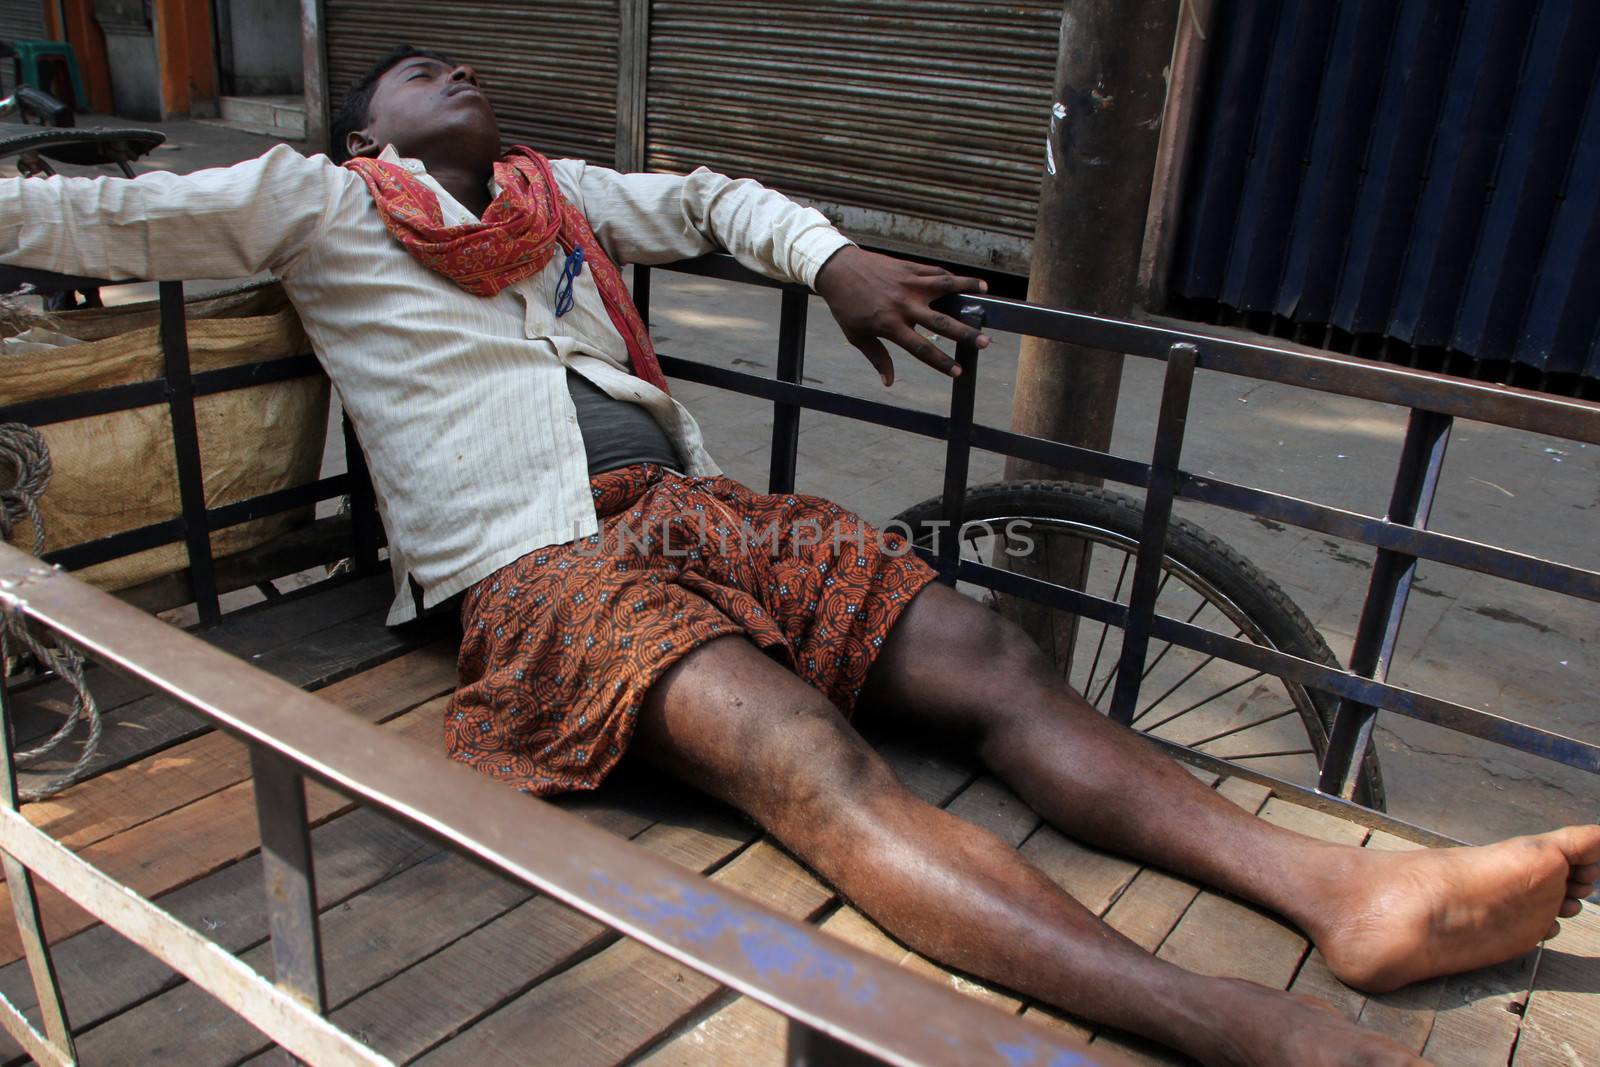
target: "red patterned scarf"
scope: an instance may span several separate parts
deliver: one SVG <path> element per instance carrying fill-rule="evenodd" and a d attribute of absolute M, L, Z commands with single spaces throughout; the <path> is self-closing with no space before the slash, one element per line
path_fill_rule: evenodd
<path fill-rule="evenodd" d="M 550 262 L 557 244 L 567 253 L 579 247 L 612 322 L 626 342 L 633 373 L 664 391 L 668 388 L 645 325 L 629 295 L 617 267 L 601 247 L 585 217 L 562 196 L 544 156 L 524 146 L 516 146 L 492 167 L 500 192 L 477 223 L 445 227 L 437 197 L 400 165 L 369 158 L 353 158 L 345 164 L 363 178 L 390 233 L 423 265 L 447 277 L 472 294 L 491 297 L 508 286 L 537 274 Z"/>

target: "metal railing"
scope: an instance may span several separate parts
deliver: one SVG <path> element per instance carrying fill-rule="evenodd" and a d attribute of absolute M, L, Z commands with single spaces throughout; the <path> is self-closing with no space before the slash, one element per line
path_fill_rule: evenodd
<path fill-rule="evenodd" d="M 690 274 L 783 289 L 776 379 L 664 355 L 661 361 L 667 375 L 774 401 L 770 491 L 793 491 L 800 409 L 815 410 L 943 440 L 946 446 L 943 509 L 952 529 L 960 528 L 970 451 L 976 448 L 1144 489 L 1143 527 L 1129 599 L 1123 603 L 959 557 L 959 538 L 941 538 L 942 555 L 928 557 L 948 582 L 958 580 L 1027 599 L 1124 629 L 1124 640 L 1109 714 L 1123 724 L 1132 721 L 1151 640 L 1167 642 L 1336 695 L 1340 703 L 1319 775 L 1320 793 L 1166 742 L 1181 757 L 1214 770 L 1259 781 L 1314 805 L 1354 795 L 1380 709 L 1488 740 L 1592 773 L 1600 773 L 1600 745 L 1385 681 L 1418 560 L 1425 559 L 1592 601 L 1600 601 L 1600 572 L 1426 528 L 1454 419 L 1462 418 L 1600 445 L 1600 403 L 1524 391 L 1326 353 L 1317 353 L 1226 337 L 1170 321 L 1126 321 L 975 294 L 944 298 L 938 309 L 991 332 L 1003 331 L 1164 361 L 1167 366 L 1150 462 L 1146 463 L 974 423 L 973 410 L 980 360 L 975 345 L 956 347 L 963 373 L 953 382 L 948 416 L 913 410 L 802 385 L 807 289 L 770 281 L 719 253 L 668 268 Z M 1378 550 L 1348 670 L 1340 670 L 1155 613 L 1161 559 L 1175 498 L 1209 504 L 1346 539 Z M 1386 516 L 1369 515 L 1187 472 L 1179 466 L 1196 371 L 1208 370 L 1411 408 Z M 635 266 L 635 301 L 648 316 L 650 270 Z"/>
<path fill-rule="evenodd" d="M 387 1060 L 323 1018 L 326 1002 L 304 784 L 310 776 L 788 1016 L 792 1062 L 847 1062 L 863 1053 L 890 1064 L 1111 1064 L 1119 1061 L 894 966 L 732 892 L 552 805 L 525 796 L 309 694 L 14 549 L 0 543 L 0 612 L 47 628 L 99 663 L 121 670 L 209 718 L 249 744 L 260 831 L 275 981 L 85 862 L 18 813 L 8 732 L 0 729 L 0 851 L 46 1032 L 40 1033 L 10 1001 L 0 997 L 0 1023 L 43 1065 L 75 1062 L 69 1023 L 39 919 L 32 878 L 41 875 L 86 911 L 190 979 L 296 1057 L 317 1064 L 385 1064 Z M 0 715 L 11 718 L 10 692 L 0 683 Z"/>

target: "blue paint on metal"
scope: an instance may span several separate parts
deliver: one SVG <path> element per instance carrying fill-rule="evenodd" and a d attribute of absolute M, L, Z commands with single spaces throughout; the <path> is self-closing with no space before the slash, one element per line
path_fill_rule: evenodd
<path fill-rule="evenodd" d="M 862 1006 L 874 1004 L 879 989 L 872 980 L 859 975 L 853 962 L 828 948 L 820 937 L 756 910 L 727 901 L 687 881 L 664 881 L 656 887 L 639 888 L 617 882 L 602 870 L 591 875 L 596 891 L 616 898 L 634 921 L 655 933 L 703 950 L 720 939 L 732 938 L 745 959 L 766 982 L 781 978 L 832 985 L 845 999 Z"/>
<path fill-rule="evenodd" d="M 993 1048 L 1013 1067 L 1087 1067 L 1095 1062 L 1082 1055 L 1030 1039 L 1026 1042 L 996 1043 Z"/>

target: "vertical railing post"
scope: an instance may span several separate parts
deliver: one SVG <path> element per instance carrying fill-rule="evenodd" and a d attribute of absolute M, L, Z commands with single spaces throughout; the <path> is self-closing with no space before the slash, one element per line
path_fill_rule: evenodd
<path fill-rule="evenodd" d="M 251 747 L 251 762 L 262 847 L 261 852 L 276 984 L 319 1012 L 326 1012 L 326 996 L 311 847 L 305 800 L 304 778 L 292 762 L 258 745 Z"/>
<path fill-rule="evenodd" d="M 648 329 L 650 320 L 651 268 L 636 263 L 632 268 L 632 299 L 641 319 Z"/>
<path fill-rule="evenodd" d="M 379 565 L 379 521 L 376 499 L 369 468 L 348 412 L 343 412 L 341 418 L 349 486 L 351 533 L 354 565 L 357 574 L 368 575 L 377 572 Z"/>
<path fill-rule="evenodd" d="M 76 1062 L 75 1047 L 52 958 L 41 926 L 36 889 L 32 873 L 10 854 L 0 850 L 0 862 L 9 888 L 14 916 L 20 934 L 27 966 L 49 1043 L 65 1062 Z M 15 719 L 11 694 L 0 663 L 0 804 L 13 813 L 18 809 L 19 802 L 12 736 Z M 0 617 L 0 628 L 5 625 L 4 617 Z"/>
<path fill-rule="evenodd" d="M 940 570 L 940 582 L 954 586 L 960 561 L 961 529 L 964 516 L 974 417 L 979 349 L 975 342 L 961 342 L 956 346 L 955 359 L 962 373 L 953 380 L 944 472 L 941 521 L 943 526 L 936 532 L 935 566 Z M 982 308 L 971 306 L 960 309 L 957 316 L 967 326 L 979 330 L 983 324 Z"/>
<path fill-rule="evenodd" d="M 1350 659 L 1349 670 L 1379 681 L 1386 680 L 1415 572 L 1417 557 L 1387 549 L 1378 549 Z M 1453 419 L 1448 415 L 1413 409 L 1408 425 L 1387 514 L 1387 521 L 1425 529 L 1439 482 Z M 1355 797 L 1377 719 L 1376 707 L 1342 699 L 1336 713 L 1318 783 L 1319 790 L 1351 800 Z"/>
<path fill-rule="evenodd" d="M 1166 539 L 1177 482 L 1198 350 L 1193 343 L 1177 342 L 1169 347 L 1164 384 L 1141 526 L 1140 541 L 1130 595 L 1129 610 L 1110 711 L 1110 718 L 1125 725 L 1133 721 L 1149 644 L 1150 627 L 1159 590 Z"/>
<path fill-rule="evenodd" d="M 795 384 L 801 383 L 803 375 L 809 291 L 799 288 L 786 287 L 782 290 L 777 361 L 777 380 Z M 800 419 L 800 407 L 796 404 L 779 401 L 774 403 L 774 413 L 768 491 L 774 494 L 792 493 L 795 489 Z"/>
<path fill-rule="evenodd" d="M 201 623 L 209 625 L 221 619 L 204 489 L 203 472 L 195 410 L 195 400 L 187 338 L 182 281 L 159 282 L 160 334 L 173 438 L 192 593 Z"/>

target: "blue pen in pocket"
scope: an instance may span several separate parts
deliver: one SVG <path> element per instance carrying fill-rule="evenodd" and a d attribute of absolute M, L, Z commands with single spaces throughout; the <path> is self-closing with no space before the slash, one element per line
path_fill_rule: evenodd
<path fill-rule="evenodd" d="M 574 302 L 574 281 L 583 269 L 584 257 L 582 246 L 576 246 L 568 253 L 557 287 L 555 301 L 555 314 L 558 319 L 572 309 Z"/>

